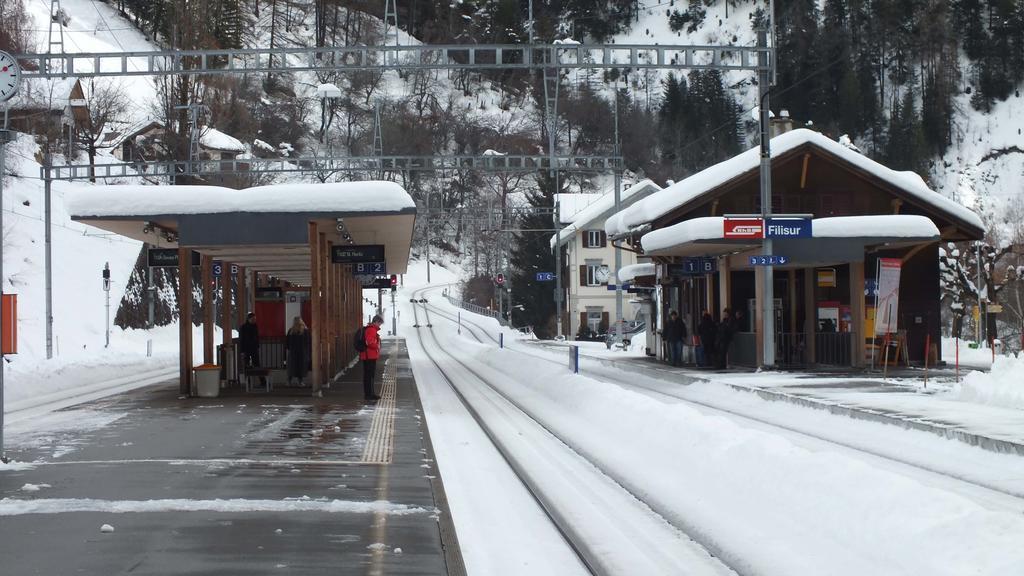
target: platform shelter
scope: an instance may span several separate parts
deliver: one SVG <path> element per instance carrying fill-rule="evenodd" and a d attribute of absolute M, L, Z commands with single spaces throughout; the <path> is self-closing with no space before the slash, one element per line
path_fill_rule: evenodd
<path fill-rule="evenodd" d="M 801 216 L 803 229 L 792 237 L 775 236 L 773 254 L 783 258 L 773 266 L 776 363 L 785 366 L 824 365 L 859 366 L 871 360 L 881 340 L 874 337 L 879 263 L 899 263 L 898 306 L 885 306 L 894 313 L 891 337 L 912 360 L 940 360 L 939 243 L 981 239 L 984 233 L 982 220 L 970 210 L 930 189 L 917 173 L 893 171 L 845 145 L 805 128 L 782 133 L 771 140 L 772 213 Z M 654 273 L 658 319 L 677 309 L 693 333 L 704 309 L 719 319 L 724 308 L 730 308 L 737 328 L 729 353 L 729 364 L 762 365 L 763 265 L 750 257 L 761 255 L 765 223 L 756 217 L 761 213 L 758 146 L 679 182 L 615 214 L 605 225 L 609 238 L 652 258 L 657 264 Z M 664 345 L 655 346 L 661 356 Z"/>
<path fill-rule="evenodd" d="M 190 290 L 194 273 L 201 275 L 203 306 L 203 362 L 210 365 L 216 361 L 214 335 L 214 261 L 222 277 L 234 273 L 235 281 L 220 282 L 222 327 L 239 326 L 264 292 L 297 294 L 309 304 L 293 309 L 304 316 L 311 332 L 311 383 L 314 394 L 355 357 L 351 337 L 362 322 L 363 283 L 367 278 L 356 273 L 364 271 L 388 275 L 406 273 L 416 214 L 415 201 L 396 183 L 371 181 L 321 184 L 282 184 L 235 190 L 212 186 L 85 186 L 67 194 L 67 206 L 72 219 L 160 248 L 176 250 L 179 279 L 178 301 L 181 318 L 192 318 L 193 299 Z M 370 270 L 355 270 L 355 264 L 332 264 L 332 249 L 374 246 L 368 253 L 383 251 L 383 265 Z M 191 322 L 180 322 L 180 390 L 185 396 L 193 392 L 193 334 Z M 258 316 L 262 335 L 284 328 L 269 324 Z M 223 331 L 223 348 L 231 348 L 231 329 Z M 198 271 L 192 264 L 198 254 Z"/>

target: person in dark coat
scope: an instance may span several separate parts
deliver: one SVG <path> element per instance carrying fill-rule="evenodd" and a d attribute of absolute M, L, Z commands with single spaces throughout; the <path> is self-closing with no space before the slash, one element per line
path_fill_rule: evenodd
<path fill-rule="evenodd" d="M 311 344 L 310 332 L 301 317 L 296 316 L 291 327 L 286 335 L 286 358 L 289 383 L 302 384 L 308 369 Z"/>
<path fill-rule="evenodd" d="M 703 366 L 708 366 L 713 364 L 716 359 L 716 349 L 715 342 L 717 330 L 716 324 L 711 314 L 707 310 L 703 310 L 697 332 L 700 338 L 700 347 L 699 364 Z"/>
<path fill-rule="evenodd" d="M 367 400 L 377 400 L 381 397 L 374 392 L 373 383 L 376 370 L 376 363 L 380 356 L 381 342 L 379 334 L 380 328 L 383 323 L 383 319 L 380 315 L 375 315 L 370 323 L 364 328 L 364 340 L 367 347 L 359 353 L 363 368 L 363 375 L 364 397 Z"/>
<path fill-rule="evenodd" d="M 677 312 L 673 310 L 665 326 L 663 333 L 669 348 L 670 363 L 674 366 L 682 365 L 682 356 L 683 342 L 687 336 L 687 332 L 685 324 L 679 316 Z"/>
<path fill-rule="evenodd" d="M 718 326 L 715 343 L 716 353 L 716 367 L 724 370 L 727 366 L 727 357 L 729 348 L 734 332 L 734 322 L 731 309 L 725 308 L 722 315 L 722 319 Z"/>
<path fill-rule="evenodd" d="M 240 348 L 243 360 L 243 366 L 247 368 L 260 366 L 259 351 L 259 331 L 256 321 L 255 314 L 250 312 L 247 316 L 246 321 L 239 329 Z"/>

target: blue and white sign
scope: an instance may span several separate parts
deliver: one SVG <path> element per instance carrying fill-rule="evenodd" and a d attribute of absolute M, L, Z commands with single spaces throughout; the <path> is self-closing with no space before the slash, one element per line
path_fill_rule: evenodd
<path fill-rule="evenodd" d="M 223 262 L 219 261 L 212 261 L 212 272 L 214 277 L 217 278 L 221 277 L 223 272 Z"/>
<path fill-rule="evenodd" d="M 369 275 L 374 276 L 386 274 L 386 262 L 382 261 L 376 262 L 361 262 L 353 263 L 353 273 L 356 275 Z"/>
<path fill-rule="evenodd" d="M 752 266 L 783 265 L 789 263 L 789 258 L 781 255 L 761 255 L 757 256 L 749 256 L 749 264 Z"/>
<path fill-rule="evenodd" d="M 606 285 L 608 291 L 616 291 L 617 289 L 617 285 L 611 284 Z M 627 283 L 623 283 L 622 288 L 622 290 L 629 290 L 632 286 L 631 284 Z"/>
<path fill-rule="evenodd" d="M 810 219 L 802 218 L 770 218 L 765 229 L 767 238 L 812 238 L 812 227 Z"/>
<path fill-rule="evenodd" d="M 537 282 L 546 281 L 551 281 L 555 279 L 555 274 L 550 272 L 537 272 L 535 277 Z"/>
<path fill-rule="evenodd" d="M 716 271 L 717 260 L 715 258 L 703 257 L 682 258 L 682 263 L 668 265 L 668 275 L 671 277 L 677 277 L 710 274 Z"/>

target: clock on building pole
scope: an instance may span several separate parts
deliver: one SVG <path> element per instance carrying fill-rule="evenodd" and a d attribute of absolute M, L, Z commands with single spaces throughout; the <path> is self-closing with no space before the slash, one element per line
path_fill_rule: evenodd
<path fill-rule="evenodd" d="M 0 51 L 0 102 L 5 102 L 15 95 L 19 86 L 21 74 L 21 70 L 17 60 L 13 58 L 10 54 Z"/>

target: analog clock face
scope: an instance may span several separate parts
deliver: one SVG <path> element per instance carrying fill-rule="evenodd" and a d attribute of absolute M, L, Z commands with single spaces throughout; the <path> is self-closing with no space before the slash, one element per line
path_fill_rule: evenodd
<path fill-rule="evenodd" d="M 17 91 L 20 78 L 20 68 L 16 60 L 8 54 L 4 52 L 0 52 L 0 102 L 10 99 Z"/>

